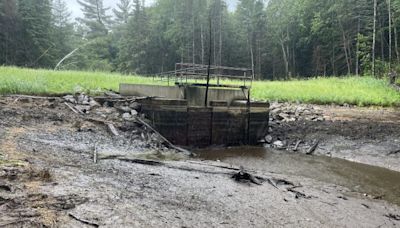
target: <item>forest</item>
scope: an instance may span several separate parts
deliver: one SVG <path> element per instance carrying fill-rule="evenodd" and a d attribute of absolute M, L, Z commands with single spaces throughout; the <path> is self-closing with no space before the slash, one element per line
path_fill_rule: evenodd
<path fill-rule="evenodd" d="M 367 75 L 382 76 L 391 71 L 396 70 L 400 62 L 399 36 L 400 32 L 400 0 L 371 1 L 361 0 L 268 0 L 238 0 L 235 9 L 230 9 L 225 0 L 156 0 L 149 4 L 142 0 L 119 0 L 116 7 L 112 9 L 105 6 L 102 0 L 78 0 L 83 14 L 82 18 L 73 19 L 69 8 L 64 0 L 0 0 L 0 65 L 38 68 L 116 72 L 127 74 L 149 75 L 174 69 L 176 62 L 188 63 L 207 64 L 210 57 L 213 65 L 252 68 L 258 80 L 281 80 L 299 77 L 352 75 Z"/>

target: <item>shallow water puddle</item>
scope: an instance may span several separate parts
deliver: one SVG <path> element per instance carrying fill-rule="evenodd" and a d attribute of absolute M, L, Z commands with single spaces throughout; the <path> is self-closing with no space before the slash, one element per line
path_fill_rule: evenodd
<path fill-rule="evenodd" d="M 246 168 L 289 175 L 294 175 L 306 177 L 329 183 L 343 186 L 360 193 L 364 193 L 376 197 L 380 197 L 386 201 L 400 205 L 400 173 L 383 168 L 362 164 L 356 163 L 341 159 L 318 156 L 308 156 L 303 154 L 299 154 L 256 147 L 236 147 L 238 148 L 200 150 L 195 152 L 199 157 L 199 159 L 210 160 L 219 160 L 223 162 L 238 166 L 242 166 Z"/>

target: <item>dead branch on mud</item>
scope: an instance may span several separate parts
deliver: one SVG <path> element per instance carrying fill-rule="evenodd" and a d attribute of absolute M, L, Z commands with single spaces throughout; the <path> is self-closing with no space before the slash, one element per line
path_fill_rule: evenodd
<path fill-rule="evenodd" d="M 82 223 L 95 227 L 99 227 L 99 224 L 83 219 L 79 218 L 71 213 L 67 214 L 72 218 Z"/>
<path fill-rule="evenodd" d="M 236 180 L 234 181 L 241 182 L 245 182 L 250 181 L 250 182 L 258 185 L 262 185 L 262 183 L 255 177 L 251 174 L 247 172 L 241 167 L 240 171 L 239 172 L 232 175 L 232 178 Z"/>
<path fill-rule="evenodd" d="M 307 150 L 306 154 L 308 155 L 312 155 L 315 151 L 317 148 L 319 144 L 319 140 L 318 140 Z"/>
<path fill-rule="evenodd" d="M 302 140 L 298 140 L 296 143 L 294 149 L 293 147 L 293 151 L 297 151 L 299 146 L 302 142 Z"/>
<path fill-rule="evenodd" d="M 66 102 L 63 103 L 71 110 L 75 113 L 78 114 L 85 114 L 83 112 L 77 109 L 76 109 Z"/>
<path fill-rule="evenodd" d="M 387 156 L 392 155 L 394 155 L 400 153 L 400 149 L 398 150 L 392 151 L 387 154 Z"/>
<path fill-rule="evenodd" d="M 107 126 L 111 133 L 115 136 L 119 136 L 119 134 L 117 130 L 113 124 L 111 123 L 107 123 Z"/>

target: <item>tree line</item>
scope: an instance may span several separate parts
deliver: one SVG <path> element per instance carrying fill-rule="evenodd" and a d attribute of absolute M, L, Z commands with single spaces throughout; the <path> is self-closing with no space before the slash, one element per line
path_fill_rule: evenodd
<path fill-rule="evenodd" d="M 286 79 L 296 77 L 343 75 L 382 75 L 400 65 L 399 35 L 400 31 L 400 0 L 275 0 L 238 0 L 236 9 L 230 10 L 225 0 L 157 0 L 149 6 L 145 4 L 145 0 L 120 0 L 114 9 L 105 7 L 102 0 L 78 0 L 84 16 L 74 21 L 64 0 L 0 0 L 0 65 L 13 65 L 27 67 L 61 69 L 112 71 L 130 74 L 151 74 L 173 70 L 176 62 L 208 64 L 208 58 L 215 65 L 252 68 L 257 79 Z"/>

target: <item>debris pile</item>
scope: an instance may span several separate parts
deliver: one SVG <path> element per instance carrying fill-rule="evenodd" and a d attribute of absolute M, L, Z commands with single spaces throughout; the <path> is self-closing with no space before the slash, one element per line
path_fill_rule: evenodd
<path fill-rule="evenodd" d="M 265 147 L 278 149 L 281 150 L 285 150 L 298 151 L 301 144 L 303 144 L 306 148 L 311 147 L 307 150 L 303 152 L 310 154 L 313 154 L 308 152 L 312 146 L 312 152 L 316 149 L 315 146 L 315 142 L 306 142 L 302 140 L 298 139 L 289 139 L 281 136 L 280 131 L 287 128 L 291 123 L 300 122 L 321 122 L 325 121 L 325 119 L 322 110 L 317 109 L 312 105 L 301 104 L 281 103 L 273 102 L 270 106 L 269 131 L 267 135 L 260 141 Z"/>
<path fill-rule="evenodd" d="M 158 151 L 166 151 L 169 149 L 173 149 L 182 152 L 189 153 L 189 152 L 173 145 L 148 124 L 148 122 L 145 118 L 144 114 L 141 114 L 141 105 L 138 101 L 149 98 L 141 97 L 123 97 L 118 94 L 110 92 L 106 92 L 103 96 L 91 97 L 83 93 L 72 95 L 67 95 L 63 97 L 64 104 L 75 113 L 78 114 L 88 121 L 103 124 L 107 127 L 109 132 L 115 137 L 126 138 L 134 140 L 139 139 Z M 81 123 L 77 128 L 81 131 L 91 130 L 91 128 L 84 127 L 87 125 Z"/>

